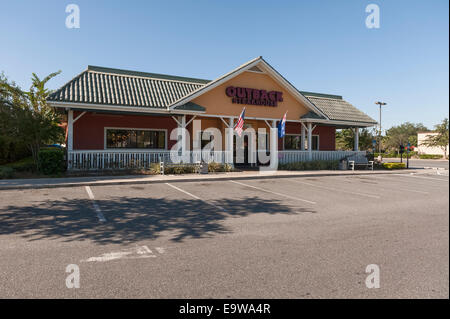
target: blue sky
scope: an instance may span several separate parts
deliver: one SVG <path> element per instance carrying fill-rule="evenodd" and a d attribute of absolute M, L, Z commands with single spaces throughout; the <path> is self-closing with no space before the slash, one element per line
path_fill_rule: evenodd
<path fill-rule="evenodd" d="M 95 65 L 210 79 L 214 79 L 248 60 L 261 55 L 300 90 L 343 95 L 347 100 L 377 120 L 378 109 L 374 102 L 380 100 L 389 103 L 383 112 L 383 127 L 389 127 L 406 121 L 423 123 L 430 128 L 448 115 L 449 97 L 449 5 L 447 0 L 416 1 L 412 0 L 378 1 L 353 0 L 253 1 L 224 0 L 146 1 L 84 1 L 79 0 L 63 1 L 3 1 L 0 12 L 0 70 L 25 89 L 29 86 L 31 71 L 42 77 L 58 69 L 63 73 L 49 83 L 49 88 L 56 89 L 90 65 Z M 67 29 L 65 25 L 66 16 L 65 7 L 71 3 L 78 4 L 81 14 L 80 29 Z M 369 29 L 365 27 L 366 7 L 370 2 L 380 6 L 380 29 Z"/>

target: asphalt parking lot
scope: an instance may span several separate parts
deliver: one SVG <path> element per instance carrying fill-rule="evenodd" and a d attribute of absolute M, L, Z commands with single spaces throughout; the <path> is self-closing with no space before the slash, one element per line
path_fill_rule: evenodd
<path fill-rule="evenodd" d="M 0 298 L 318 298 L 449 298 L 449 172 L 425 171 L 411 175 L 382 175 L 299 177 L 226 181 L 176 182 L 156 184 L 78 187 L 14 191 L 0 191 Z M 380 267 L 380 289 L 366 288 L 366 268 L 371 263 Z M 80 268 L 80 288 L 66 288 L 66 266 L 74 263 Z"/>

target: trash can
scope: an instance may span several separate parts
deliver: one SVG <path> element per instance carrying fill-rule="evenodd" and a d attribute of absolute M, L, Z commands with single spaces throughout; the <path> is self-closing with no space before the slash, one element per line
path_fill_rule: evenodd
<path fill-rule="evenodd" d="M 343 161 L 342 159 L 339 163 L 339 169 L 342 170 L 348 170 L 348 161 L 344 159 Z"/>
<path fill-rule="evenodd" d="M 200 165 L 200 173 L 203 174 L 208 174 L 208 163 L 204 162 L 203 161 Z"/>

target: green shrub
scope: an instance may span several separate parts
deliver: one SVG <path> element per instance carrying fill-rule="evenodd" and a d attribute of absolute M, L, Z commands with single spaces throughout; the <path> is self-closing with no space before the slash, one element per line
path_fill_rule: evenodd
<path fill-rule="evenodd" d="M 164 167 L 164 174 L 184 174 L 195 173 L 196 169 L 196 165 L 192 164 L 175 164 L 177 165 L 166 164 Z"/>
<path fill-rule="evenodd" d="M 57 175 L 63 172 L 64 168 L 64 152 L 62 149 L 54 148 L 50 148 L 46 149 L 41 149 L 38 154 L 38 167 L 41 172 L 46 175 Z"/>
<path fill-rule="evenodd" d="M 229 164 L 224 164 L 213 162 L 212 162 L 208 164 L 208 172 L 228 172 L 232 171 L 232 166 Z"/>
<path fill-rule="evenodd" d="M 14 169 L 10 168 L 12 167 L 0 166 L 0 179 L 8 179 L 13 177 L 14 173 Z"/>
<path fill-rule="evenodd" d="M 420 159 L 442 159 L 443 157 L 443 155 L 431 154 L 421 154 L 419 155 L 418 155 Z"/>
<path fill-rule="evenodd" d="M 293 171 L 302 170 L 337 170 L 339 166 L 339 161 L 326 161 L 318 160 L 318 161 L 296 162 L 283 164 L 279 164 L 278 168 L 281 170 L 289 170 Z"/>
<path fill-rule="evenodd" d="M 160 174 L 160 164 L 158 163 L 151 163 L 149 169 L 150 173 L 153 174 Z"/>
<path fill-rule="evenodd" d="M 404 163 L 383 163 L 383 168 L 388 169 L 402 169 L 406 168 L 406 164 Z"/>

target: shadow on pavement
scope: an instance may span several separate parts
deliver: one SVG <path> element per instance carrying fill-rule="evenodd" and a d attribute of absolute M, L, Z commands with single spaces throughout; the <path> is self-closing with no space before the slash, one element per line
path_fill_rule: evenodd
<path fill-rule="evenodd" d="M 164 232 L 169 231 L 173 241 L 182 241 L 187 238 L 197 238 L 210 237 L 216 234 L 231 232 L 222 222 L 227 218 L 247 216 L 253 214 L 265 213 L 270 214 L 296 214 L 304 212 L 315 212 L 310 208 L 290 208 L 279 201 L 267 200 L 256 197 L 249 197 L 242 199 L 226 199 L 214 201 L 215 205 L 222 207 L 225 211 L 198 200 L 169 200 L 162 198 L 134 198 L 118 197 L 107 200 L 96 200 L 107 221 L 103 223 L 99 222 L 92 207 L 92 202 L 87 200 L 73 199 L 50 201 L 38 206 L 9 206 L 0 212 L 0 235 L 16 234 L 31 241 L 42 239 L 57 239 L 65 241 L 91 240 L 103 244 L 117 243 L 124 244 L 139 240 L 156 239 Z"/>

